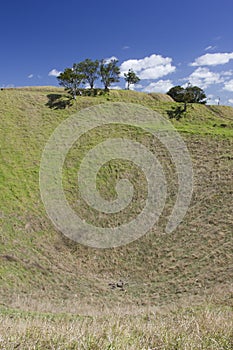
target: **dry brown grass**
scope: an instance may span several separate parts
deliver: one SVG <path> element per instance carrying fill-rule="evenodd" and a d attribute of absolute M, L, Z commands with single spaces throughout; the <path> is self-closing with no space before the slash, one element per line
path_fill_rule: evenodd
<path fill-rule="evenodd" d="M 52 349 L 74 349 L 105 350 L 109 349 L 120 350 L 130 349 L 135 350 L 176 350 L 174 349 L 185 350 L 209 349 L 216 350 L 231 350 L 233 345 L 233 311 L 229 309 L 213 309 L 209 307 L 204 307 L 200 309 L 185 309 L 167 314 L 156 312 L 150 312 L 143 314 L 139 314 L 138 310 L 134 310 L 136 315 L 130 315 L 121 311 L 114 314 L 114 309 L 107 315 L 88 317 L 82 317 L 69 314 L 19 314 L 14 311 L 1 318 L 0 335 L 0 345 L 1 349 Z"/>

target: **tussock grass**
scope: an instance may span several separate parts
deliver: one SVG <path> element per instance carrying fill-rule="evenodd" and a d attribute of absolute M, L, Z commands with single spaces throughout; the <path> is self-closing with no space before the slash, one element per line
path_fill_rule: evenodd
<path fill-rule="evenodd" d="M 198 349 L 227 350 L 231 350 L 233 346 L 233 311 L 229 309 L 213 309 L 209 307 L 204 307 L 201 309 L 188 308 L 166 314 L 160 314 L 159 312 L 135 315 L 123 315 L 120 313 L 114 315 L 114 311 L 108 315 L 88 317 L 82 317 L 68 314 L 60 315 L 40 315 L 20 314 L 10 311 L 8 315 L 0 317 L 1 323 L 0 329 L 1 333 L 0 342 L 1 349 L 21 348 L 19 349 L 77 349 L 102 350 L 113 349 L 117 350 L 122 349 L 138 349 L 142 350 L 157 349 L 171 350 L 178 349 L 182 350 L 187 349 L 194 350 Z"/>

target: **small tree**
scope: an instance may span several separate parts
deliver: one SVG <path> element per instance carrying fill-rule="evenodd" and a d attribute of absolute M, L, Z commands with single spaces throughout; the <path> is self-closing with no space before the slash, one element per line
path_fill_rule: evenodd
<path fill-rule="evenodd" d="M 66 68 L 57 78 L 59 82 L 60 85 L 65 87 L 65 91 L 66 90 L 71 94 L 74 99 L 76 99 L 77 94 L 79 94 L 80 90 L 80 85 L 84 82 L 85 76 L 78 71 L 76 66 L 74 63 L 73 68 Z"/>
<path fill-rule="evenodd" d="M 118 60 L 114 60 L 114 59 L 109 62 L 107 64 L 105 60 L 103 60 L 101 61 L 100 66 L 100 72 L 101 80 L 104 85 L 105 91 L 107 91 L 112 83 L 119 82 L 120 70 L 118 66 L 117 67 Z"/>
<path fill-rule="evenodd" d="M 197 86 L 193 86 L 189 85 L 185 90 L 186 90 L 186 94 L 188 94 L 188 102 L 191 103 L 197 103 L 206 104 L 206 95 L 202 89 Z"/>
<path fill-rule="evenodd" d="M 175 86 L 173 87 L 166 93 L 170 96 L 177 102 L 183 102 L 183 98 L 184 88 L 180 86 Z"/>
<path fill-rule="evenodd" d="M 127 88 L 128 90 L 130 89 L 130 85 L 133 84 L 137 84 L 140 80 L 140 79 L 132 69 L 129 69 L 128 73 L 124 73 L 125 80 L 127 84 Z"/>
<path fill-rule="evenodd" d="M 93 90 L 95 81 L 98 79 L 99 75 L 99 61 L 97 60 L 93 61 L 89 59 L 87 59 L 83 61 L 76 64 L 75 65 L 76 70 L 82 74 L 83 74 L 84 78 L 84 81 L 88 82 L 90 86 L 91 90 L 92 88 Z"/>
<path fill-rule="evenodd" d="M 187 104 L 188 103 L 198 103 L 205 104 L 206 102 L 206 96 L 203 90 L 200 88 L 196 86 L 189 85 L 185 88 L 178 86 L 173 87 L 166 93 L 170 96 L 177 102 L 183 102 L 186 110 Z"/>
<path fill-rule="evenodd" d="M 184 88 L 180 86 L 176 86 L 170 89 L 167 93 L 170 96 L 177 102 L 181 102 L 184 103 L 184 107 L 178 106 L 174 107 L 173 106 L 171 110 L 167 111 L 168 115 L 170 118 L 174 118 L 178 120 L 182 118 L 187 110 L 188 103 L 198 103 L 205 104 L 206 102 L 206 96 L 203 90 L 197 86 L 193 86 L 190 84 L 185 88 Z"/>

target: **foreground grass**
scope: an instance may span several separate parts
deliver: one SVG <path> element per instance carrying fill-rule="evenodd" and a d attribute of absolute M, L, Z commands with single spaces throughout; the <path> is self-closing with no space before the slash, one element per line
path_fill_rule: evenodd
<path fill-rule="evenodd" d="M 233 347 L 233 310 L 229 308 L 213 308 L 209 305 L 201 308 L 190 308 L 163 314 L 164 313 L 150 312 L 144 314 L 134 315 L 113 314 L 90 317 L 82 317 L 70 314 L 52 314 L 22 313 L 12 310 L 2 310 L 2 314 L 0 317 L 0 349 L 56 349 L 109 350 L 128 349 L 136 350 L 151 349 L 156 350 L 195 349 L 231 350 Z"/>

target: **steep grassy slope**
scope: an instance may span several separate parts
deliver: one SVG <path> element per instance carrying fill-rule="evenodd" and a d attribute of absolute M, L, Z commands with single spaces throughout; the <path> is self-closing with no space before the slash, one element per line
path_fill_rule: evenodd
<path fill-rule="evenodd" d="M 138 103 L 153 109 L 167 118 L 167 111 L 176 104 L 164 95 L 138 93 L 130 91 L 111 91 L 109 95 L 90 97 L 79 97 L 76 103 L 67 106 L 67 99 L 63 90 L 59 88 L 35 88 L 0 90 L 0 201 L 1 205 L 0 214 L 1 225 L 0 242 L 0 303 L 4 309 L 7 307 L 46 312 L 65 312 L 91 314 L 117 306 L 123 313 L 126 306 L 135 313 L 142 309 L 150 310 L 167 305 L 194 305 L 208 302 L 225 308 L 233 305 L 233 291 L 232 287 L 233 273 L 232 259 L 233 255 L 232 238 L 233 230 L 232 211 L 233 137 L 233 111 L 232 107 L 194 105 L 183 120 L 172 122 L 185 140 L 193 160 L 195 183 L 192 201 L 187 214 L 180 226 L 171 234 L 164 234 L 164 227 L 176 197 L 177 180 L 172 174 L 172 166 L 167 153 L 158 149 L 159 156 L 165 167 L 167 176 L 170 180 L 169 199 L 158 227 L 152 230 L 142 238 L 126 246 L 107 250 L 94 249 L 80 245 L 66 238 L 54 228 L 46 214 L 40 197 L 38 180 L 41 155 L 46 142 L 53 131 L 60 123 L 77 110 L 100 103 L 120 101 Z M 74 147 L 66 162 L 65 191 L 68 199 L 75 209 L 83 211 L 83 215 L 94 215 L 88 208 L 76 206 L 77 197 L 75 176 L 77 169 L 76 159 L 85 149 L 85 143 L 98 141 L 99 133 L 94 133 L 79 147 Z M 112 191 L 107 182 L 108 175 L 115 175 L 116 165 L 102 170 L 99 184 L 100 190 L 108 199 L 108 190 Z M 150 136 L 136 133 L 135 137 L 150 146 Z M 116 287 L 119 280 L 123 281 L 124 287 Z M 126 170 L 123 163 L 121 170 Z M 137 170 L 133 169 L 134 176 Z"/>

